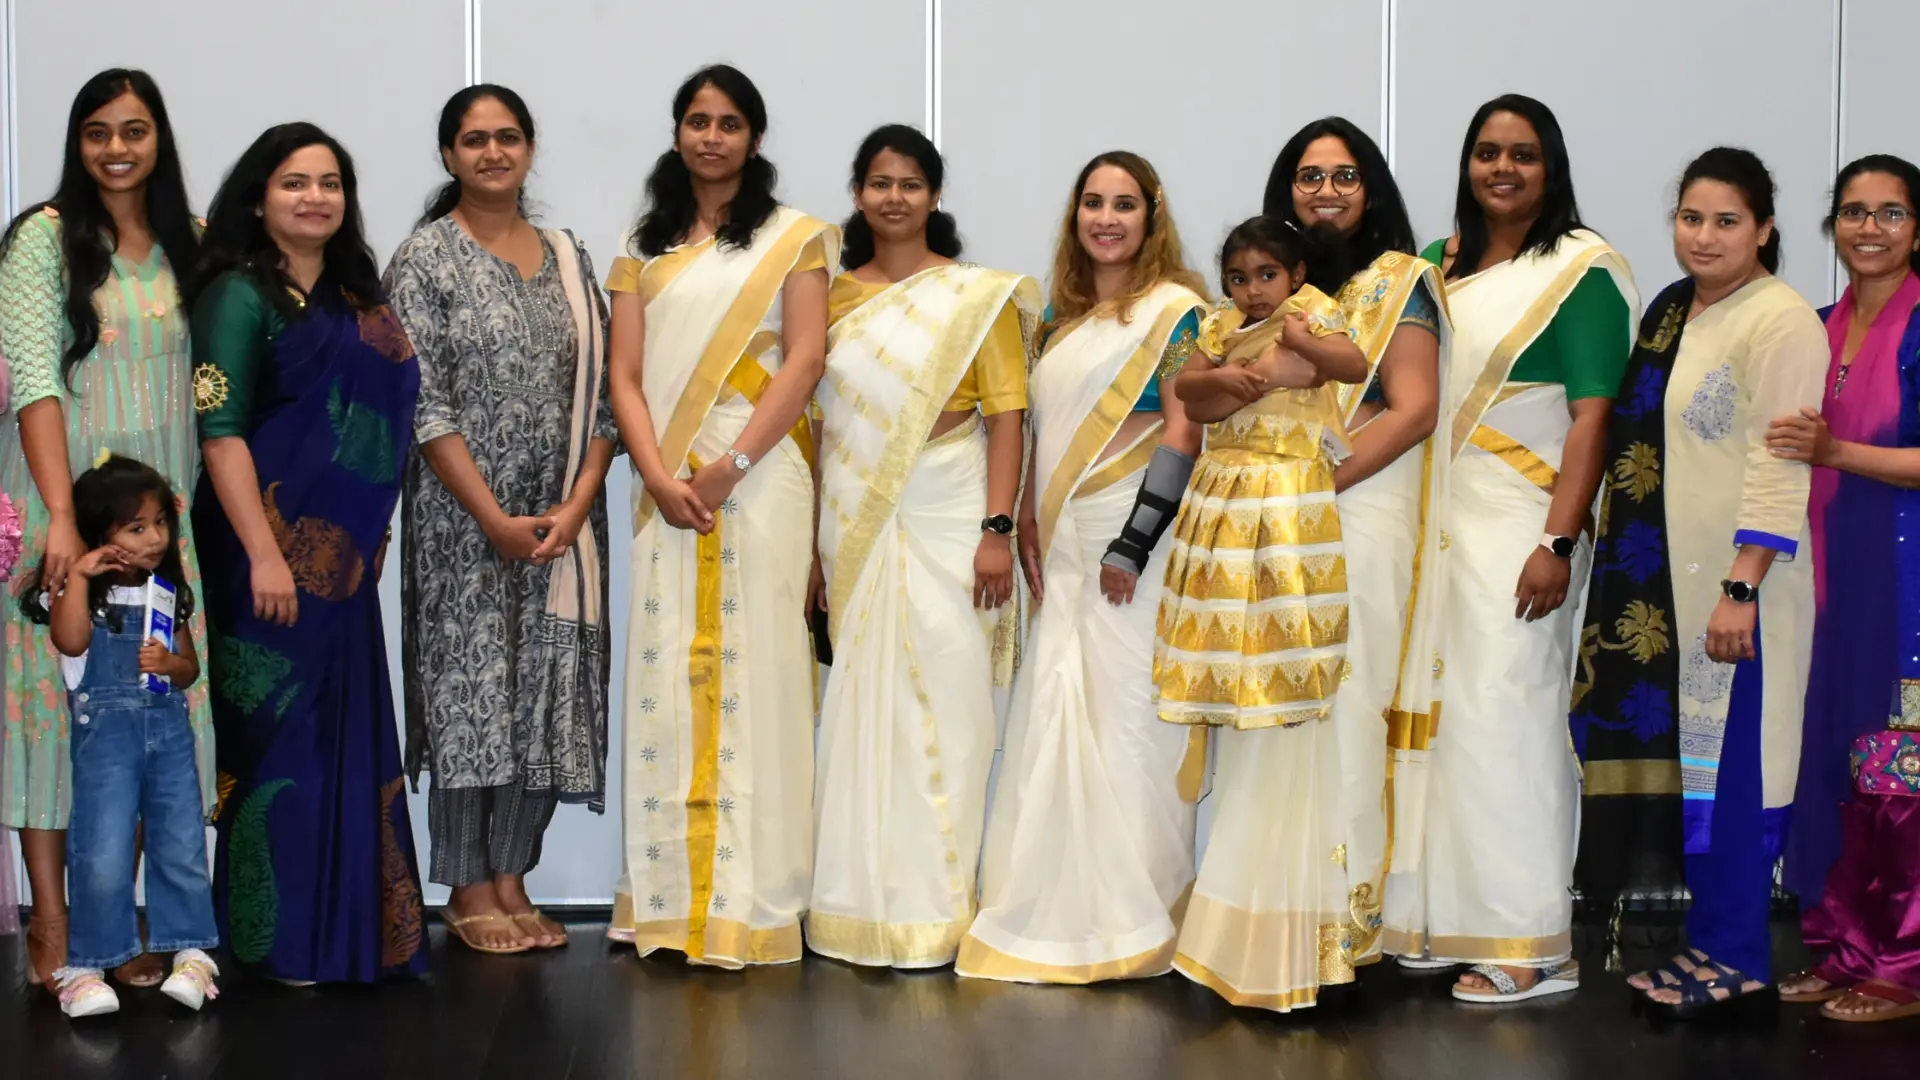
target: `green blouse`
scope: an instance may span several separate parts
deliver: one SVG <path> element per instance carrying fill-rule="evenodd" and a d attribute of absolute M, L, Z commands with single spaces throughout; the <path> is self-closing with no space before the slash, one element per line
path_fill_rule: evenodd
<path fill-rule="evenodd" d="M 1559 307 L 1551 322 L 1514 363 L 1508 382 L 1550 382 L 1564 385 L 1568 400 L 1616 397 L 1631 351 L 1632 312 L 1608 271 L 1597 267 L 1589 270 Z M 1431 243 L 1421 255 L 1436 266 L 1443 265 L 1447 240 Z"/>
<path fill-rule="evenodd" d="M 285 321 L 255 282 L 235 271 L 227 271 L 210 284 L 196 302 L 191 321 L 191 345 L 200 436 L 203 441 L 225 437 L 246 437 L 252 431 L 255 401 L 273 396 L 273 343 L 285 327 Z"/>

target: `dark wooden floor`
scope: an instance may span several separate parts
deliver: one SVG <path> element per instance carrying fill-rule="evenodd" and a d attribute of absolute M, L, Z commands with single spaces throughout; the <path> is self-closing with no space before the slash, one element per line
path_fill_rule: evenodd
<path fill-rule="evenodd" d="M 1462 1006 L 1444 996 L 1447 979 L 1405 976 L 1388 964 L 1370 969 L 1346 1001 L 1286 1017 L 1233 1009 L 1176 976 L 1090 989 L 1012 986 L 953 978 L 950 973 L 869 973 L 812 957 L 801 965 L 728 974 L 607 949 L 596 926 L 576 925 L 571 947 L 555 953 L 486 958 L 448 944 L 437 927 L 432 977 L 366 990 L 297 990 L 245 978 L 226 978 L 224 996 L 195 1017 L 153 992 L 127 992 L 120 1015 L 74 1025 L 43 994 L 24 985 L 21 938 L 0 939 L 0 1077 L 29 1079 L 362 1077 L 551 1080 L 639 1077 L 764 1080 L 793 1077 L 1024 1078 L 1236 1078 L 1498 1080 L 1845 1077 L 1918 1075 L 1920 1022 L 1848 1026 L 1822 1020 L 1808 1007 L 1787 1007 L 1777 1028 L 1766 1032 L 1655 1031 L 1629 1017 L 1622 977 L 1599 972 L 1595 957 L 1579 993 L 1506 1008 Z"/>

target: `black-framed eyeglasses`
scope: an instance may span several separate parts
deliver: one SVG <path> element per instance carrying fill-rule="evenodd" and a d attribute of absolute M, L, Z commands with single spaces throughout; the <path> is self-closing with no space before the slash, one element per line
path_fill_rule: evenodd
<path fill-rule="evenodd" d="M 1883 229 L 1889 232 L 1897 232 L 1914 218 L 1914 212 L 1900 205 L 1887 205 L 1873 211 L 1861 204 L 1847 204 L 1836 212 L 1836 220 L 1855 226 L 1862 226 L 1870 218 L 1876 220 Z"/>
<path fill-rule="evenodd" d="M 1351 195 L 1359 190 L 1364 180 L 1356 167 L 1344 166 L 1337 168 L 1330 173 L 1318 167 L 1309 166 L 1299 169 L 1294 178 L 1294 185 L 1301 194 L 1312 195 L 1319 193 L 1331 178 L 1334 193 L 1341 195 Z"/>

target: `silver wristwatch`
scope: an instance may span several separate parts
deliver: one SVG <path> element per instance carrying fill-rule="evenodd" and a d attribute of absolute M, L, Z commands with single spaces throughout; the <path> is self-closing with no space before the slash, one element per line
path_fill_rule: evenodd
<path fill-rule="evenodd" d="M 737 449 L 731 449 L 726 453 L 738 471 L 743 474 L 748 473 L 753 465 L 752 459 L 744 452 Z"/>

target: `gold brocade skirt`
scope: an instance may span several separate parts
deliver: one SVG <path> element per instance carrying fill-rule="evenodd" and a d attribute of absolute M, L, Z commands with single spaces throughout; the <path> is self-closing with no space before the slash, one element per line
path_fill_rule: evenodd
<path fill-rule="evenodd" d="M 1197 465 L 1177 517 L 1158 623 L 1154 665 L 1162 721 L 1249 729 L 1300 724 L 1327 718 L 1344 666 L 1348 619 L 1346 571 L 1331 466 L 1323 456 L 1303 457 L 1236 448 L 1208 449 Z"/>

